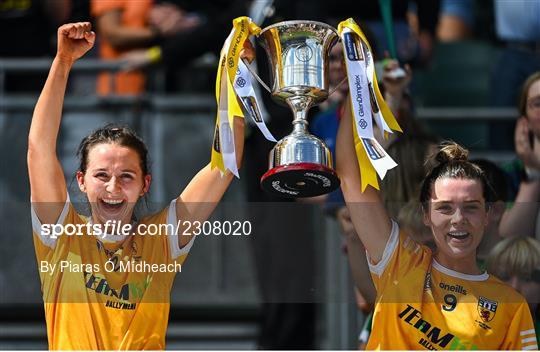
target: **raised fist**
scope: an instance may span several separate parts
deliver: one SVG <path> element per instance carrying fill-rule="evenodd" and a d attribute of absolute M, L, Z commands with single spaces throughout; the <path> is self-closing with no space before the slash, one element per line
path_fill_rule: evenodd
<path fill-rule="evenodd" d="M 95 33 L 91 29 L 91 24 L 88 22 L 79 22 L 77 23 L 71 23 L 62 25 L 58 30 L 57 34 L 58 38 L 57 57 L 70 63 L 72 63 L 84 55 L 89 50 L 93 47 L 95 40 Z"/>

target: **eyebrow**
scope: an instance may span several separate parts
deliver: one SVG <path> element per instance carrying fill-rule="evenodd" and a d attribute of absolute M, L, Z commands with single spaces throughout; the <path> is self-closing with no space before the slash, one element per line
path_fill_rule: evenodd
<path fill-rule="evenodd" d="M 432 203 L 437 204 L 451 204 L 455 203 L 452 201 L 448 201 L 445 200 L 441 201 L 432 201 Z M 468 204 L 477 203 L 481 204 L 481 201 L 477 200 L 469 200 L 467 201 L 461 202 L 459 203 L 464 203 Z"/>
<path fill-rule="evenodd" d="M 130 169 L 124 169 L 122 170 L 121 171 L 121 172 L 125 172 L 136 173 L 136 170 Z M 105 168 L 100 168 L 92 170 L 93 171 L 109 171 Z"/>

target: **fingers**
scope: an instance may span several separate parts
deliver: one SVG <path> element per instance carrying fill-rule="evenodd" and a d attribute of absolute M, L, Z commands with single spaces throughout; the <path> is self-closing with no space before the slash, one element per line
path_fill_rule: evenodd
<path fill-rule="evenodd" d="M 516 153 L 521 159 L 525 161 L 529 159 L 532 153 L 532 148 L 531 144 L 529 140 L 529 130 L 528 123 L 527 119 L 522 117 L 517 122 L 515 132 L 515 143 Z"/>
<path fill-rule="evenodd" d="M 76 23 L 71 23 L 65 24 L 59 27 L 58 32 L 57 56 L 68 62 L 73 62 L 82 56 L 93 47 L 96 37 L 95 33 L 91 31 L 91 24 L 88 22 L 78 22 Z"/>
<path fill-rule="evenodd" d="M 83 39 L 83 38 L 88 40 L 87 33 L 91 32 L 91 26 L 90 22 L 78 22 L 76 23 L 71 23 L 63 25 L 58 29 L 59 33 L 71 39 Z"/>
<path fill-rule="evenodd" d="M 91 31 L 88 31 L 84 32 L 84 37 L 88 43 L 92 46 L 93 46 L 95 42 L 96 36 L 95 32 Z"/>
<path fill-rule="evenodd" d="M 255 58 L 255 50 L 253 46 L 249 40 L 246 40 L 243 45 L 243 49 L 240 53 L 240 58 L 245 59 L 247 59 L 250 64 Z"/>
<path fill-rule="evenodd" d="M 526 118 L 519 118 L 517 122 L 515 132 L 515 136 L 516 142 L 528 142 L 528 135 L 529 131 L 528 124 Z"/>

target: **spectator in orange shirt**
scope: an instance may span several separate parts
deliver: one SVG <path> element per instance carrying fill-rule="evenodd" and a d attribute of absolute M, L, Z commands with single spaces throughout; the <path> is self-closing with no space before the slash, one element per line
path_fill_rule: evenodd
<path fill-rule="evenodd" d="M 154 0 L 91 0 L 91 13 L 96 19 L 97 28 L 100 34 L 100 41 L 99 54 L 102 59 L 117 59 L 122 54 L 131 49 L 149 46 L 157 39 L 157 32 L 147 25 L 147 15 L 151 9 Z M 139 94 L 144 90 L 145 80 L 144 74 L 138 70 L 133 72 L 101 73 L 98 78 L 97 89 L 99 94 L 104 95 L 115 93 L 124 95 Z"/>

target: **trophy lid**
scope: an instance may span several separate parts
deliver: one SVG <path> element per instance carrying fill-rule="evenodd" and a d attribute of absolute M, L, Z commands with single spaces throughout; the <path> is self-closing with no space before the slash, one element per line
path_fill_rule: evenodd
<path fill-rule="evenodd" d="M 259 35 L 262 35 L 266 31 L 274 28 L 281 27 L 297 27 L 302 26 L 321 27 L 333 31 L 337 36 L 337 30 L 333 27 L 325 23 L 316 21 L 306 20 L 291 20 L 287 21 L 284 21 L 276 23 L 266 27 L 261 31 Z"/>

